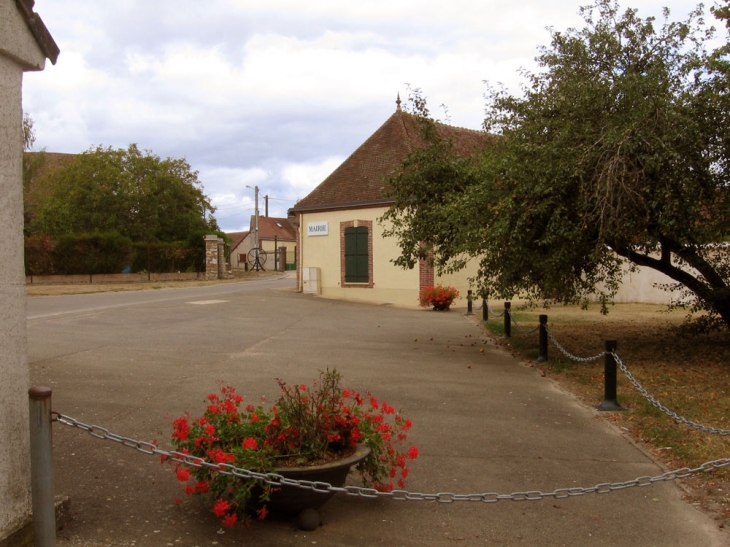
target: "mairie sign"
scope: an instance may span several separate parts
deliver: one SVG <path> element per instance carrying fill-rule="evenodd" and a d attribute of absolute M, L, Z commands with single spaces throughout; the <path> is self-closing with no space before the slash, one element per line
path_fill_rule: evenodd
<path fill-rule="evenodd" d="M 324 221 L 324 222 L 309 223 L 307 226 L 307 232 L 308 236 L 321 236 L 328 235 L 328 222 Z"/>

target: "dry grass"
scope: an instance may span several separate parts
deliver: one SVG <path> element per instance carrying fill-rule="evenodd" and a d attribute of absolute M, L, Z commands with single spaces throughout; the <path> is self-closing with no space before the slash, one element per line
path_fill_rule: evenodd
<path fill-rule="evenodd" d="M 665 307 L 642 304 L 619 304 L 610 308 L 608 316 L 601 316 L 597 306 L 585 311 L 577 307 L 554 307 L 548 310 L 513 310 L 514 317 L 523 328 L 531 328 L 537 325 L 539 314 L 547 312 L 549 329 L 561 345 L 572 354 L 583 357 L 593 356 L 603 351 L 607 339 L 617 340 L 617 353 L 628 369 L 652 396 L 675 413 L 697 423 L 720 429 L 730 429 L 730 336 L 726 331 L 709 335 L 688 335 L 679 328 L 685 318 L 682 311 L 667 313 Z M 649 403 L 619 370 L 618 401 L 628 411 L 605 413 L 607 417 L 668 468 L 696 467 L 705 462 L 730 457 L 730 437 L 709 434 L 679 424 Z M 549 344 L 549 362 L 542 364 L 534 363 L 538 355 L 538 334 L 523 334 L 513 326 L 509 344 L 528 360 L 588 404 L 597 405 L 604 399 L 603 359 L 587 363 L 579 363 L 565 357 L 553 343 Z M 730 523 L 730 470 L 721 470 L 683 480 L 688 500 L 704 508 L 723 524 Z M 502 334 L 502 318 L 489 320 L 489 329 Z"/>

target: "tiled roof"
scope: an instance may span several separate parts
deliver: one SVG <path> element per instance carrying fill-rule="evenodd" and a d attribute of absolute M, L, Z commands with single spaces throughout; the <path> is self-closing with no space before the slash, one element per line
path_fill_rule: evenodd
<path fill-rule="evenodd" d="M 397 172 L 406 156 L 415 149 L 425 146 L 416 117 L 399 109 L 330 175 L 308 195 L 297 203 L 291 211 L 311 211 L 323 209 L 370 206 L 392 203 L 392 199 L 385 197 L 387 178 Z M 438 123 L 438 130 L 444 138 L 453 138 L 458 153 L 468 155 L 484 145 L 487 136 L 484 132 L 455 127 Z"/>
<path fill-rule="evenodd" d="M 234 249 L 248 236 L 250 232 L 246 231 L 240 232 L 227 232 L 226 234 L 231 240 L 230 249 Z"/>
<path fill-rule="evenodd" d="M 288 219 L 271 217 L 259 216 L 259 239 L 275 240 L 273 239 L 296 241 L 296 231 Z M 255 216 L 251 215 L 250 228 L 252 234 L 255 227 Z"/>

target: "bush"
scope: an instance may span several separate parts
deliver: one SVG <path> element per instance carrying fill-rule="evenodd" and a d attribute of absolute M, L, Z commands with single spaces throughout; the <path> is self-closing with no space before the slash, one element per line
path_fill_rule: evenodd
<path fill-rule="evenodd" d="M 197 254 L 196 249 L 192 249 L 184 242 L 176 242 L 172 243 L 133 243 L 134 255 L 131 266 L 133 272 L 145 271 L 159 273 L 182 271 L 197 271 L 196 266 Z"/>
<path fill-rule="evenodd" d="M 26 276 L 39 275 L 53 275 L 55 273 L 55 258 L 54 254 L 55 246 L 55 240 L 50 236 L 44 235 L 25 237 L 25 272 Z"/>
<path fill-rule="evenodd" d="M 55 248 L 54 259 L 56 273 L 65 275 L 84 274 L 96 274 L 119 273 L 132 262 L 132 242 L 127 238 L 115 233 L 101 234 L 67 235 L 58 237 Z"/>

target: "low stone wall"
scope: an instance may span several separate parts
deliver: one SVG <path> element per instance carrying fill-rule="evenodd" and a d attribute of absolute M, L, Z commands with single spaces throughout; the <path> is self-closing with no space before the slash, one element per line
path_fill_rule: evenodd
<path fill-rule="evenodd" d="M 62 275 L 40 276 L 26 276 L 26 284 L 48 285 L 49 284 L 100 284 L 123 283 L 138 283 L 172 281 L 184 281 L 204 279 L 204 274 L 195 272 L 171 272 L 173 273 L 127 274 L 107 274 L 85 275 Z"/>

